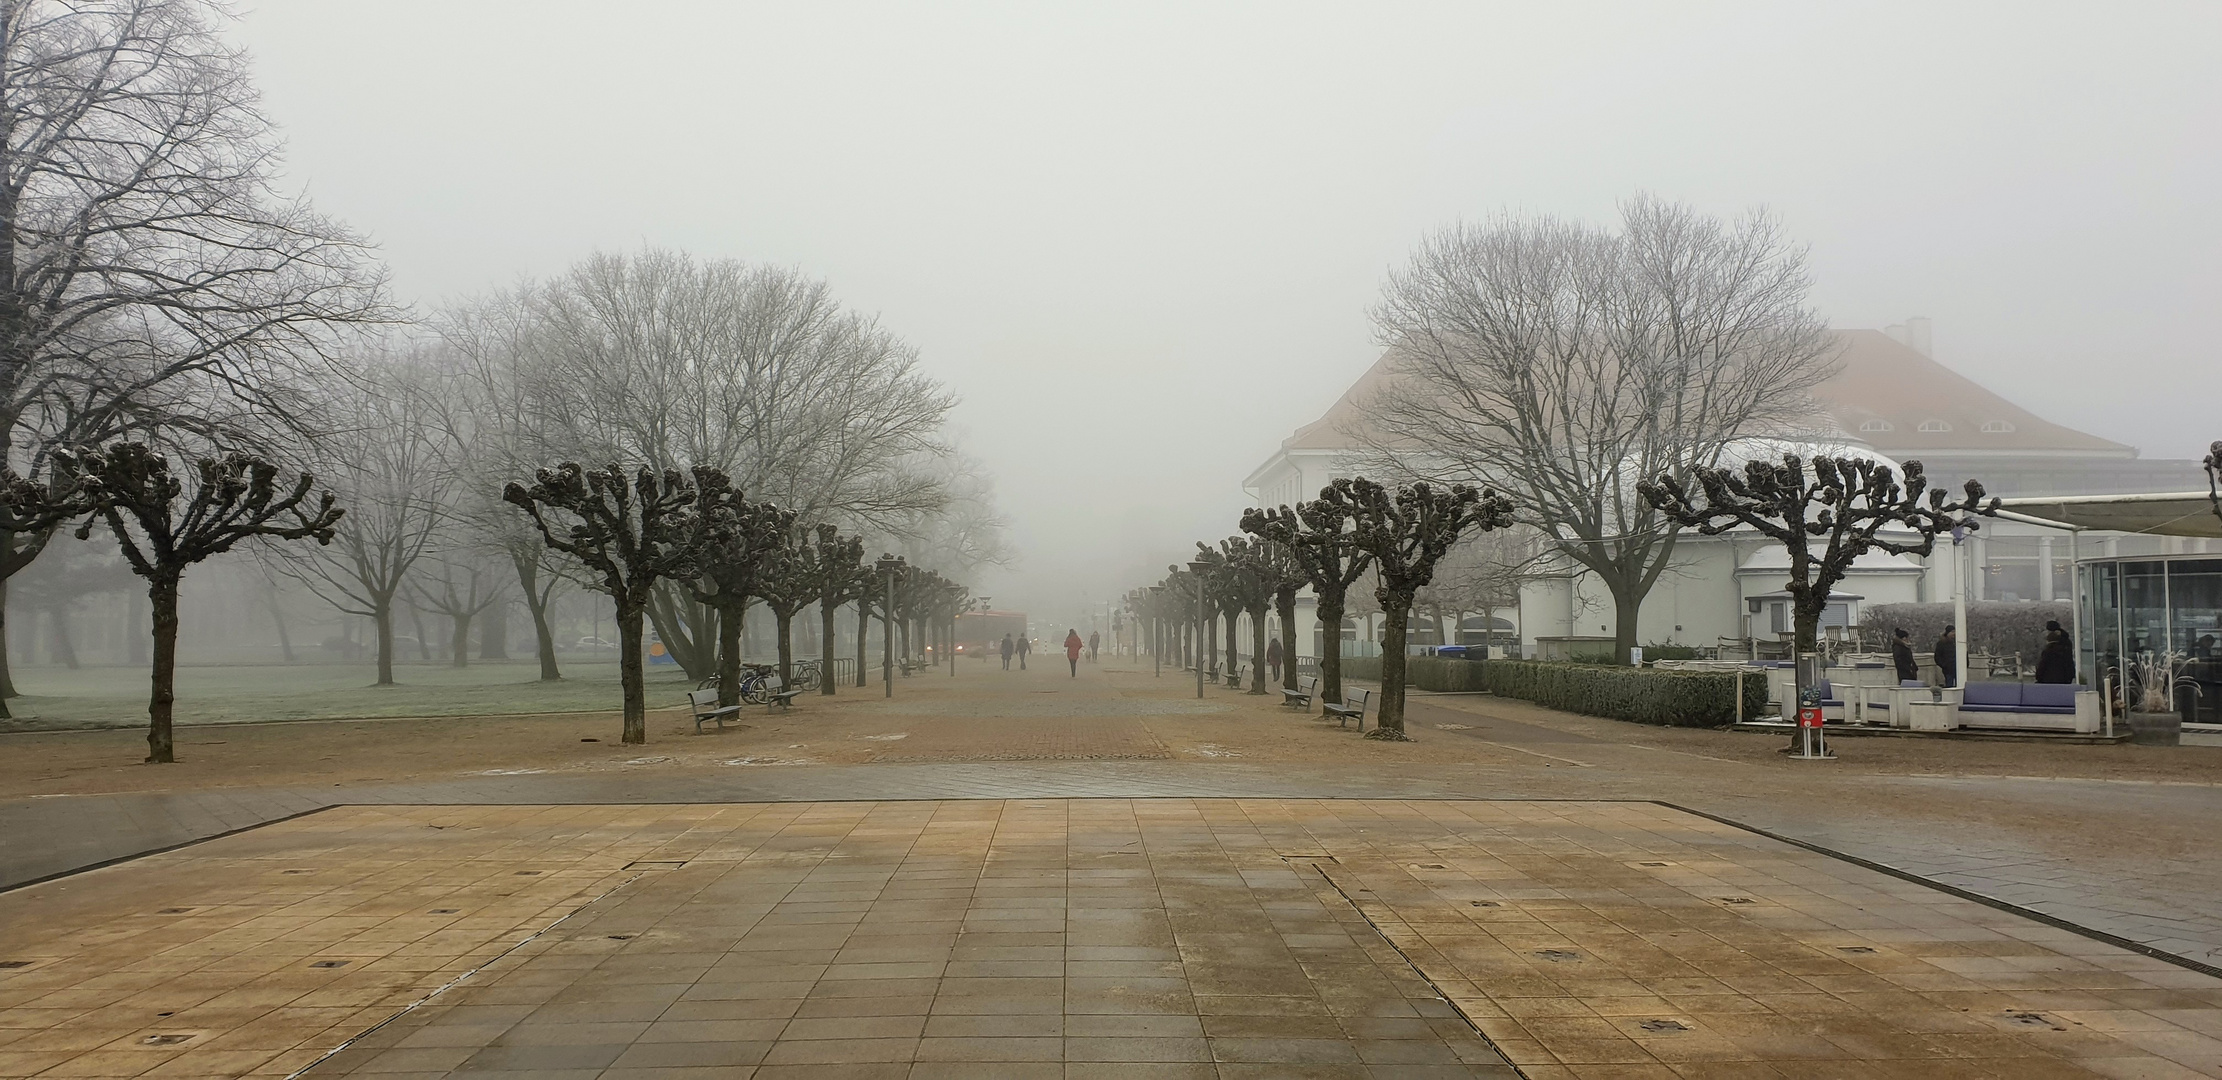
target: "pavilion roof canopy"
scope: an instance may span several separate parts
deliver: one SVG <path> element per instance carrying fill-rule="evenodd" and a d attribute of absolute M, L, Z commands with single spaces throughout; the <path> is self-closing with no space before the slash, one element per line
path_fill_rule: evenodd
<path fill-rule="evenodd" d="M 2222 538 L 2222 518 L 2216 515 L 2208 492 L 2167 493 L 2007 498 L 2000 503 L 2013 519 L 2062 528 L 2100 530 L 2175 536 Z"/>

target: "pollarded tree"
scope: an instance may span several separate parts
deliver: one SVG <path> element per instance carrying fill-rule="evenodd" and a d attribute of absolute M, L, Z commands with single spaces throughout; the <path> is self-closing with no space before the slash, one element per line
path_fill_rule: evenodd
<path fill-rule="evenodd" d="M 1995 513 L 1999 500 L 1984 501 L 1984 489 L 1977 480 L 1967 480 L 1961 501 L 1949 501 L 1942 487 L 1925 491 L 1922 463 L 1908 460 L 1902 487 L 1892 467 L 1866 458 L 1815 456 L 1809 470 L 1798 455 L 1785 453 L 1779 461 L 1752 460 L 1740 472 L 1725 467 L 1695 470 L 1696 492 L 1670 474 L 1638 485 L 1643 496 L 1673 520 L 1711 536 L 1745 526 L 1784 545 L 1789 558 L 1788 590 L 1794 614 L 1794 650 L 1805 653 L 1818 649 L 1818 625 L 1832 591 L 1859 556 L 1872 550 L 1927 556 L 1940 532 L 1979 527 L 1973 516 Z M 1883 535 L 1886 528 L 1912 534 L 1908 539 Z"/>
<path fill-rule="evenodd" d="M 0 537 L 27 535 L 49 536 L 59 522 L 86 512 L 91 508 L 83 491 L 73 485 L 62 492 L 55 491 L 46 483 L 20 475 L 13 469 L 0 464 Z M 0 691 L 0 719 L 10 717 L 4 699 L 13 694 L 12 686 Z M 5 582 L 0 578 L 0 628 L 4 628 Z M 0 685 L 7 682 L 5 667 L 0 665 Z M 7 551 L 0 551 L 0 562 L 13 557 Z M 0 652 L 5 650 L 5 635 L 0 632 Z"/>
<path fill-rule="evenodd" d="M 594 580 L 596 588 L 612 597 L 619 634 L 624 744 L 645 743 L 645 712 L 642 644 L 647 597 L 659 579 L 695 577 L 728 503 L 737 497 L 723 474 L 699 466 L 692 477 L 670 468 L 659 472 L 642 467 L 629 480 L 621 466 L 589 470 L 572 461 L 539 470 L 531 486 L 513 481 L 504 486 L 503 499 L 527 513 L 548 546 L 576 558 Z"/>
<path fill-rule="evenodd" d="M 1224 560 L 1225 593 L 1236 609 L 1250 617 L 1252 635 L 1252 676 L 1249 694 L 1266 695 L 1266 617 L 1271 611 L 1281 581 L 1277 567 L 1268 558 L 1266 541 L 1238 535 L 1222 541 L 1219 548 Z M 1230 638 L 1230 654 L 1234 644 Z"/>
<path fill-rule="evenodd" d="M 197 461 L 191 489 L 171 471 L 167 456 L 140 443 L 124 442 L 99 450 L 64 455 L 56 465 L 77 475 L 94 510 L 76 532 L 84 540 L 100 522 L 109 526 L 133 571 L 147 581 L 152 610 L 153 646 L 147 763 L 174 762 L 173 729 L 179 588 L 185 570 L 248 539 L 293 540 L 311 538 L 328 545 L 343 514 L 328 491 L 309 502 L 315 479 L 301 472 L 289 487 L 280 487 L 278 465 L 240 452 Z"/>
<path fill-rule="evenodd" d="M 794 525 L 794 514 L 771 504 L 748 502 L 735 491 L 731 499 L 717 499 L 720 510 L 692 592 L 695 601 L 716 612 L 717 656 L 720 706 L 731 706 L 739 703 L 742 632 L 747 608 L 761 590 L 765 575 L 775 569 L 783 547 Z"/>
<path fill-rule="evenodd" d="M 841 605 L 865 600 L 873 585 L 871 568 L 863 562 L 864 543 L 860 537 L 843 537 L 833 525 L 822 524 L 817 527 L 815 541 L 812 546 L 813 576 L 818 588 L 817 600 L 821 619 L 821 647 L 820 694 L 828 697 L 836 693 L 835 665 L 836 613 Z"/>
<path fill-rule="evenodd" d="M 793 659 L 792 626 L 794 616 L 803 608 L 816 600 L 820 592 L 815 572 L 815 552 L 805 531 L 791 526 L 780 534 L 779 543 L 768 550 L 753 594 L 763 601 L 774 618 L 779 675 L 782 687 L 793 688 Z"/>
<path fill-rule="evenodd" d="M 1273 580 L 1273 600 L 1281 630 L 1284 663 L 1282 675 L 1282 689 L 1295 690 L 1298 686 L 1295 602 L 1297 595 L 1309 583 L 1302 564 L 1292 549 L 1280 543 L 1268 540 L 1259 540 L 1258 558 Z"/>
<path fill-rule="evenodd" d="M 1294 559 L 1315 597 L 1317 618 L 1323 628 L 1321 648 L 1319 701 L 1341 703 L 1341 632 L 1350 586 L 1371 566 L 1373 556 L 1357 545 L 1350 527 L 1349 479 L 1337 479 L 1324 489 L 1318 499 L 1276 509 L 1248 509 L 1239 522 L 1244 531 L 1281 546 Z"/>
<path fill-rule="evenodd" d="M 1513 501 L 1494 492 L 1462 485 L 1439 487 L 1423 482 L 1391 489 L 1359 477 L 1325 495 L 1349 505 L 1355 545 L 1372 556 L 1380 580 L 1375 594 L 1383 610 L 1382 689 L 1376 728 L 1367 737 L 1404 742 L 1404 722 L 1407 625 L 1415 593 L 1431 581 L 1436 565 L 1462 535 L 1505 527 L 1513 522 Z"/>

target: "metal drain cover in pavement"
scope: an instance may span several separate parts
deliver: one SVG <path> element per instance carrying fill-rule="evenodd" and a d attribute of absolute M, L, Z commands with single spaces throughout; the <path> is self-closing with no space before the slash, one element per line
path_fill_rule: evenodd
<path fill-rule="evenodd" d="M 1664 1019 L 1653 1019 L 1640 1022 L 1637 1026 L 1645 1031 L 1658 1032 L 1685 1031 L 1690 1030 L 1687 1026 L 1677 1021 Z"/>
<path fill-rule="evenodd" d="M 687 865 L 687 860 L 639 860 L 627 864 L 625 870 L 674 870 Z"/>
<path fill-rule="evenodd" d="M 1717 898 L 1719 902 L 1727 904 L 1752 904 L 1756 902 L 1752 898 L 1746 897 L 1721 897 Z"/>
<path fill-rule="evenodd" d="M 1537 957 L 1556 963 L 1581 959 L 1580 953 L 1574 951 L 1554 949 L 1546 949 L 1534 952 Z"/>

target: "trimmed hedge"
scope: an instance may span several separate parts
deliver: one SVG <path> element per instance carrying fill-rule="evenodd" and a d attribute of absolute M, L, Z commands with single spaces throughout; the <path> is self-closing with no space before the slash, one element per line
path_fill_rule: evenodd
<path fill-rule="evenodd" d="M 1568 662 L 1501 660 L 1472 661 L 1413 656 L 1407 661 L 1408 682 L 1413 688 L 1442 692 L 1485 691 L 1571 712 L 1663 726 L 1716 727 L 1734 722 L 1737 677 L 1745 679 L 1743 701 L 1746 717 L 1764 715 L 1769 695 L 1764 671 L 1727 672 L 1614 667 Z M 1379 658 L 1349 658 L 1341 662 L 1345 679 L 1379 681 Z"/>

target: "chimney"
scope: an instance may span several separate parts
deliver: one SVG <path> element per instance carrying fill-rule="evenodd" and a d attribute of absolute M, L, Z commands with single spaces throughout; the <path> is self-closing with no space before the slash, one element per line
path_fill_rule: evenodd
<path fill-rule="evenodd" d="M 1926 316 L 1915 316 L 1908 319 L 1904 327 L 1904 337 L 1900 339 L 1909 347 L 1927 357 L 1933 357 L 1932 344 L 1932 320 Z"/>
<path fill-rule="evenodd" d="M 1883 328 L 1883 332 L 1892 339 L 1901 344 L 1907 344 L 1906 326 L 1902 323 L 1889 325 Z"/>

